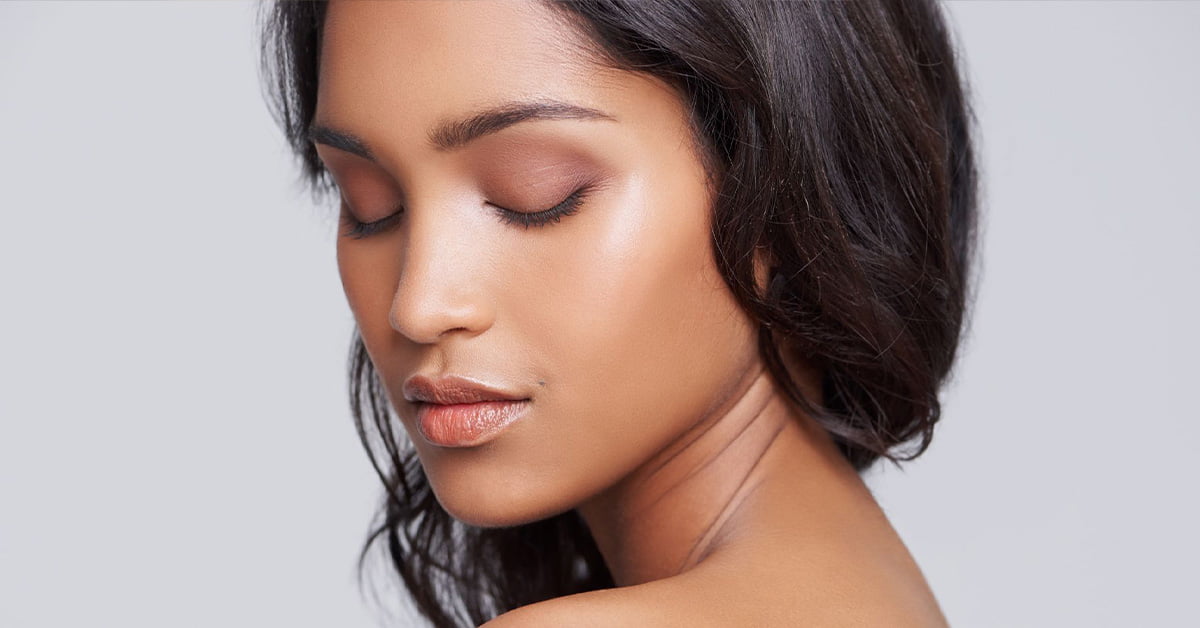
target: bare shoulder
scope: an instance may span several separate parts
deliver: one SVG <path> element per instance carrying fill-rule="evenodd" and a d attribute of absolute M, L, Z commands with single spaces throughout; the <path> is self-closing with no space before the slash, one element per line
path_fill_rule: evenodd
<path fill-rule="evenodd" d="M 510 611 L 482 625 L 487 628 L 576 628 L 610 628 L 620 626 L 661 626 L 665 628 L 703 626 L 711 622 L 711 617 L 703 609 L 687 603 L 689 589 L 686 582 L 680 584 L 678 576 L 639 585 L 594 591 L 552 599 Z"/>
<path fill-rule="evenodd" d="M 822 575 L 799 576 L 796 570 L 781 569 L 787 561 L 773 561 L 770 565 L 748 564 L 737 561 L 711 561 L 681 575 L 640 585 L 584 593 L 558 598 L 516 609 L 483 625 L 487 628 L 534 628 L 553 627 L 608 628 L 620 626 L 692 627 L 703 626 L 887 626 L 899 628 L 945 628 L 946 622 L 935 602 L 889 579 L 897 575 L 885 569 L 873 574 L 862 571 L 833 573 L 827 571 Z"/>

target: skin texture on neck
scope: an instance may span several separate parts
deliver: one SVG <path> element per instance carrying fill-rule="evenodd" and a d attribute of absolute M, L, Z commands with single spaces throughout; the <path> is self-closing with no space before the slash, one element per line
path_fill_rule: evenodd
<path fill-rule="evenodd" d="M 619 586 L 637 584 L 676 575 L 691 568 L 727 542 L 747 513 L 747 501 L 764 481 L 769 481 L 777 472 L 763 462 L 769 448 L 795 448 L 796 431 L 785 429 L 795 419 L 779 401 L 768 372 L 761 366 L 751 371 L 726 403 L 620 483 L 579 508 Z"/>
<path fill-rule="evenodd" d="M 837 449 L 827 432 L 790 402 L 762 364 L 755 364 L 724 403 L 680 439 L 612 488 L 579 507 L 620 589 L 587 593 L 518 609 L 488 623 L 488 627 L 535 626 L 594 621 L 599 625 L 621 625 L 625 622 L 664 626 L 723 625 L 716 614 L 737 625 L 847 625 L 946 626 L 946 621 L 920 570 L 862 480 Z"/>
<path fill-rule="evenodd" d="M 579 508 L 619 585 L 633 585 L 682 574 L 718 552 L 735 550 L 754 538 L 751 529 L 778 524 L 797 539 L 826 527 L 859 527 L 851 517 L 878 510 L 867 489 L 822 428 L 788 401 L 763 365 L 757 362 L 722 406 L 624 480 Z M 773 493 L 785 493 L 791 497 L 778 503 L 765 497 Z M 872 533 L 890 532 L 890 526 Z"/>

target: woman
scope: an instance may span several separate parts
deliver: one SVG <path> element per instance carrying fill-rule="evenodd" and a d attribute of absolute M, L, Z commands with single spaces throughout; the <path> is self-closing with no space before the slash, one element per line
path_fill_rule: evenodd
<path fill-rule="evenodd" d="M 264 52 L 278 118 L 314 189 L 341 195 L 337 263 L 357 328 L 351 360 L 351 397 L 360 436 L 387 490 L 378 525 L 363 552 L 379 542 L 423 615 L 439 626 L 945 625 L 919 569 L 858 475 L 878 459 L 909 460 L 927 448 L 939 413 L 938 390 L 951 366 L 964 317 L 974 225 L 975 182 L 966 105 L 942 18 L 929 2 L 341 2 L 324 4 L 280 2 L 265 21 Z"/>

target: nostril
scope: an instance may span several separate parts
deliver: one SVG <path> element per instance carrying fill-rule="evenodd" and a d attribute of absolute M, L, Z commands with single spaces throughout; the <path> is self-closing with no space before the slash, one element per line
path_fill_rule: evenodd
<path fill-rule="evenodd" d="M 432 344 L 454 333 L 477 334 L 490 327 L 492 320 L 491 308 L 485 304 L 484 300 L 474 295 L 462 295 L 452 299 L 447 292 L 428 291 L 407 293 L 397 291 L 388 314 L 389 323 L 392 329 L 418 344 Z"/>

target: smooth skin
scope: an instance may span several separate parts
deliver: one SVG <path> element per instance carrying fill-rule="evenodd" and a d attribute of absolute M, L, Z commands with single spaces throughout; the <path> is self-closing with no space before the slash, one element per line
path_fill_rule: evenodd
<path fill-rule="evenodd" d="M 918 567 L 859 477 L 816 423 L 788 401 L 757 355 L 755 324 L 738 305 L 717 270 L 709 232 L 712 194 L 679 94 L 654 77 L 600 66 L 588 53 L 590 43 L 553 10 L 534 2 L 375 2 L 334 0 L 329 7 L 322 51 L 314 141 L 343 198 L 337 260 L 347 299 L 373 362 L 443 508 L 465 523 L 480 526 L 518 525 L 578 508 L 597 542 L 619 588 L 559 598 L 513 610 L 486 624 L 490 628 L 533 626 L 941 626 L 946 624 Z M 400 394 L 404 379 L 414 374 L 468 376 L 531 399 L 528 413 L 493 440 L 477 447 L 438 447 L 419 436 L 413 406 Z M 539 227 L 505 221 L 504 217 L 553 207 L 580 189 L 586 190 L 574 212 Z M 539 105 L 469 140 L 460 122 L 487 110 L 518 111 L 530 102 Z M 378 231 L 362 238 L 349 235 L 351 224 L 389 218 Z M 800 363 L 789 365 L 810 392 L 819 375 Z"/>

